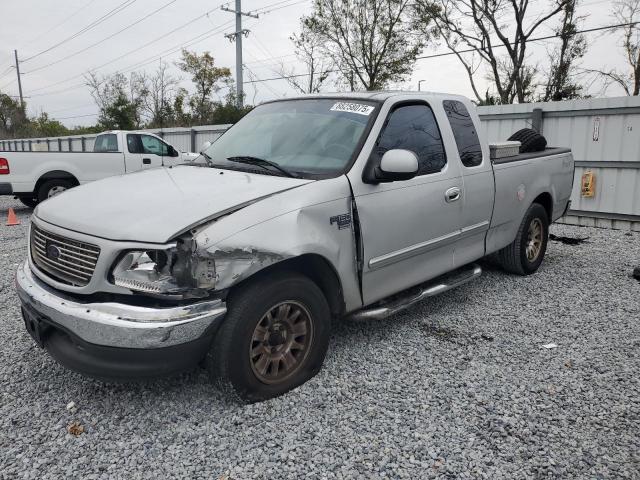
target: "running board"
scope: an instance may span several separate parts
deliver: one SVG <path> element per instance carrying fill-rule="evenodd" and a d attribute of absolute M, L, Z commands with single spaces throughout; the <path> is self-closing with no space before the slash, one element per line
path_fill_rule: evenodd
<path fill-rule="evenodd" d="M 477 278 L 482 274 L 482 270 L 480 266 L 476 264 L 471 264 L 437 278 L 418 287 L 410 289 L 386 300 L 381 301 L 350 314 L 347 318 L 352 321 L 356 321 L 379 320 L 397 313 L 425 299 L 439 294 L 467 283 Z"/>

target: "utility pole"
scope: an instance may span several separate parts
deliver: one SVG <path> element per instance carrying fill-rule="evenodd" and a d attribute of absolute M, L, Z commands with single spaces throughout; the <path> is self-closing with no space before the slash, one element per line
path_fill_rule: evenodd
<path fill-rule="evenodd" d="M 19 92 L 20 101 L 22 109 L 24 110 L 24 104 L 22 87 L 21 82 L 21 76 L 19 67 L 19 63 L 17 50 L 14 50 L 15 59 L 15 63 L 17 75 L 17 77 Z"/>
<path fill-rule="evenodd" d="M 242 29 L 242 16 L 246 16 L 255 18 L 259 18 L 259 16 L 250 12 L 242 12 L 241 7 L 241 0 L 235 0 L 235 10 L 230 9 L 222 5 L 221 10 L 235 13 L 236 17 L 236 29 L 234 33 L 225 35 L 231 42 L 236 41 L 236 74 L 237 106 L 241 109 L 243 106 L 243 67 L 242 44 L 242 37 L 249 35 L 249 30 L 245 29 Z"/>

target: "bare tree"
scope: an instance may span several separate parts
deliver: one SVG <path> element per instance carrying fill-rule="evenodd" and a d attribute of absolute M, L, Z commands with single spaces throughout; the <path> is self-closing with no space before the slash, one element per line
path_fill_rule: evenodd
<path fill-rule="evenodd" d="M 570 0 L 552 0 L 543 13 L 533 16 L 528 11 L 530 4 L 529 0 L 435 0 L 438 8 L 434 10 L 431 0 L 416 0 L 415 5 L 418 20 L 433 18 L 436 27 L 449 49 L 454 52 L 466 71 L 475 95 L 480 102 L 486 102 L 488 94 L 482 97 L 475 75 L 480 67 L 487 66 L 490 72 L 488 77 L 495 89 L 496 95 L 495 101 L 500 103 L 525 102 L 531 98 L 534 88 L 533 78 L 537 70 L 535 66 L 527 64 L 527 43 L 540 27 L 560 12 Z M 499 54 L 503 48 L 507 55 Z M 536 2 L 537 7 L 543 2 Z"/>
<path fill-rule="evenodd" d="M 588 70 L 595 73 L 605 80 L 605 86 L 604 90 L 611 84 L 617 84 L 622 87 L 626 94 L 636 96 L 640 94 L 640 0 L 616 0 L 613 6 L 613 15 L 618 24 L 625 24 L 616 30 L 622 33 L 622 46 L 624 50 L 625 59 L 631 71 L 625 73 L 616 69 L 604 70 Z"/>
<path fill-rule="evenodd" d="M 85 83 L 89 88 L 91 94 L 100 110 L 99 122 L 107 128 L 133 129 L 138 128 L 143 124 L 143 107 L 148 91 L 146 87 L 146 75 L 133 72 L 128 78 L 121 73 L 100 77 L 95 72 L 91 72 L 85 76 Z"/>
<path fill-rule="evenodd" d="M 144 109 L 149 118 L 149 126 L 162 126 L 173 120 L 173 107 L 178 90 L 179 84 L 179 78 L 173 76 L 168 72 L 169 67 L 166 63 L 161 62 L 154 74 L 147 79 L 146 86 L 148 93 L 145 97 Z"/>
<path fill-rule="evenodd" d="M 570 0 L 563 8 L 560 25 L 556 32 L 561 42 L 559 47 L 555 48 L 549 52 L 549 61 L 550 67 L 544 87 L 544 93 L 541 98 L 542 101 L 558 101 L 576 98 L 580 98 L 583 87 L 574 81 L 577 75 L 576 62 L 584 56 L 587 48 L 587 44 L 585 36 L 578 33 L 578 23 L 584 20 L 585 16 L 576 16 L 576 9 L 579 0 Z"/>
<path fill-rule="evenodd" d="M 306 74 L 304 77 L 296 76 L 293 68 L 287 68 L 283 62 L 276 71 L 276 73 L 286 79 L 289 84 L 297 91 L 304 94 L 309 93 L 318 93 L 323 85 L 328 79 L 334 66 L 332 61 L 324 54 L 323 47 L 323 43 L 321 38 L 303 26 L 302 32 L 298 35 L 295 34 L 290 38 L 294 45 L 297 58 L 306 66 Z"/>
<path fill-rule="evenodd" d="M 324 54 L 332 60 L 342 81 L 346 83 L 351 90 L 360 89 L 373 90 L 380 89 L 390 82 L 401 81 L 411 73 L 417 56 L 429 38 L 425 33 L 419 33 L 411 9 L 412 0 L 314 0 L 312 15 L 302 18 L 303 29 L 316 36 Z"/>

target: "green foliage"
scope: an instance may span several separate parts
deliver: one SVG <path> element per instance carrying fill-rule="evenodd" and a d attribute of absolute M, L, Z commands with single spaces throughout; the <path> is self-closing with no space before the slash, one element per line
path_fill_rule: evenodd
<path fill-rule="evenodd" d="M 191 115 L 194 120 L 206 123 L 206 119 L 211 118 L 216 108 L 216 101 L 211 97 L 223 87 L 222 83 L 231 79 L 231 73 L 229 67 L 216 67 L 214 59 L 208 51 L 200 55 L 194 52 L 182 49 L 182 60 L 176 64 L 182 71 L 191 75 L 191 79 L 196 89 L 196 93 L 188 98 L 188 103 L 191 109 Z"/>
<path fill-rule="evenodd" d="M 302 19 L 303 30 L 317 38 L 325 55 L 331 59 L 339 71 L 342 82 L 352 90 L 377 90 L 385 88 L 389 83 L 405 80 L 411 73 L 416 59 L 430 37 L 425 31 L 426 25 L 418 25 L 411 10 L 411 2 L 407 0 L 314 0 L 312 13 Z M 421 20 L 428 22 L 429 18 Z"/>

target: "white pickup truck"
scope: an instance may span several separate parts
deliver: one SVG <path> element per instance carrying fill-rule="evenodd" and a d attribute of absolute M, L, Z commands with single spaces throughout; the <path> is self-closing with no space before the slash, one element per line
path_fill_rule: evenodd
<path fill-rule="evenodd" d="M 544 138 L 531 131 L 522 133 L 522 146 L 539 145 L 538 151 L 518 153 L 518 149 L 492 157 L 473 104 L 464 97 L 426 93 L 372 93 L 312 96 L 269 102 L 257 107 L 211 145 L 191 164 L 106 179 L 73 189 L 38 205 L 32 217 L 27 258 L 15 276 L 27 331 L 62 365 L 94 377 L 112 379 L 168 374 L 205 363 L 214 377 L 251 402 L 279 395 L 311 378 L 321 367 L 328 347 L 332 323 L 346 317 L 357 320 L 386 318 L 416 302 L 479 277 L 482 268 L 474 262 L 494 254 L 506 270 L 520 275 L 534 274 L 544 259 L 550 224 L 568 209 L 574 174 L 574 162 L 569 148 L 545 148 Z"/>
<path fill-rule="evenodd" d="M 171 166 L 194 160 L 198 155 L 194 153 L 179 151 L 156 135 L 142 131 L 107 131 L 96 136 L 93 152 L 0 152 L 0 195 L 12 195 L 21 200 L 23 204 L 32 208 L 42 201 L 75 186 L 107 177 L 163 166 Z"/>

